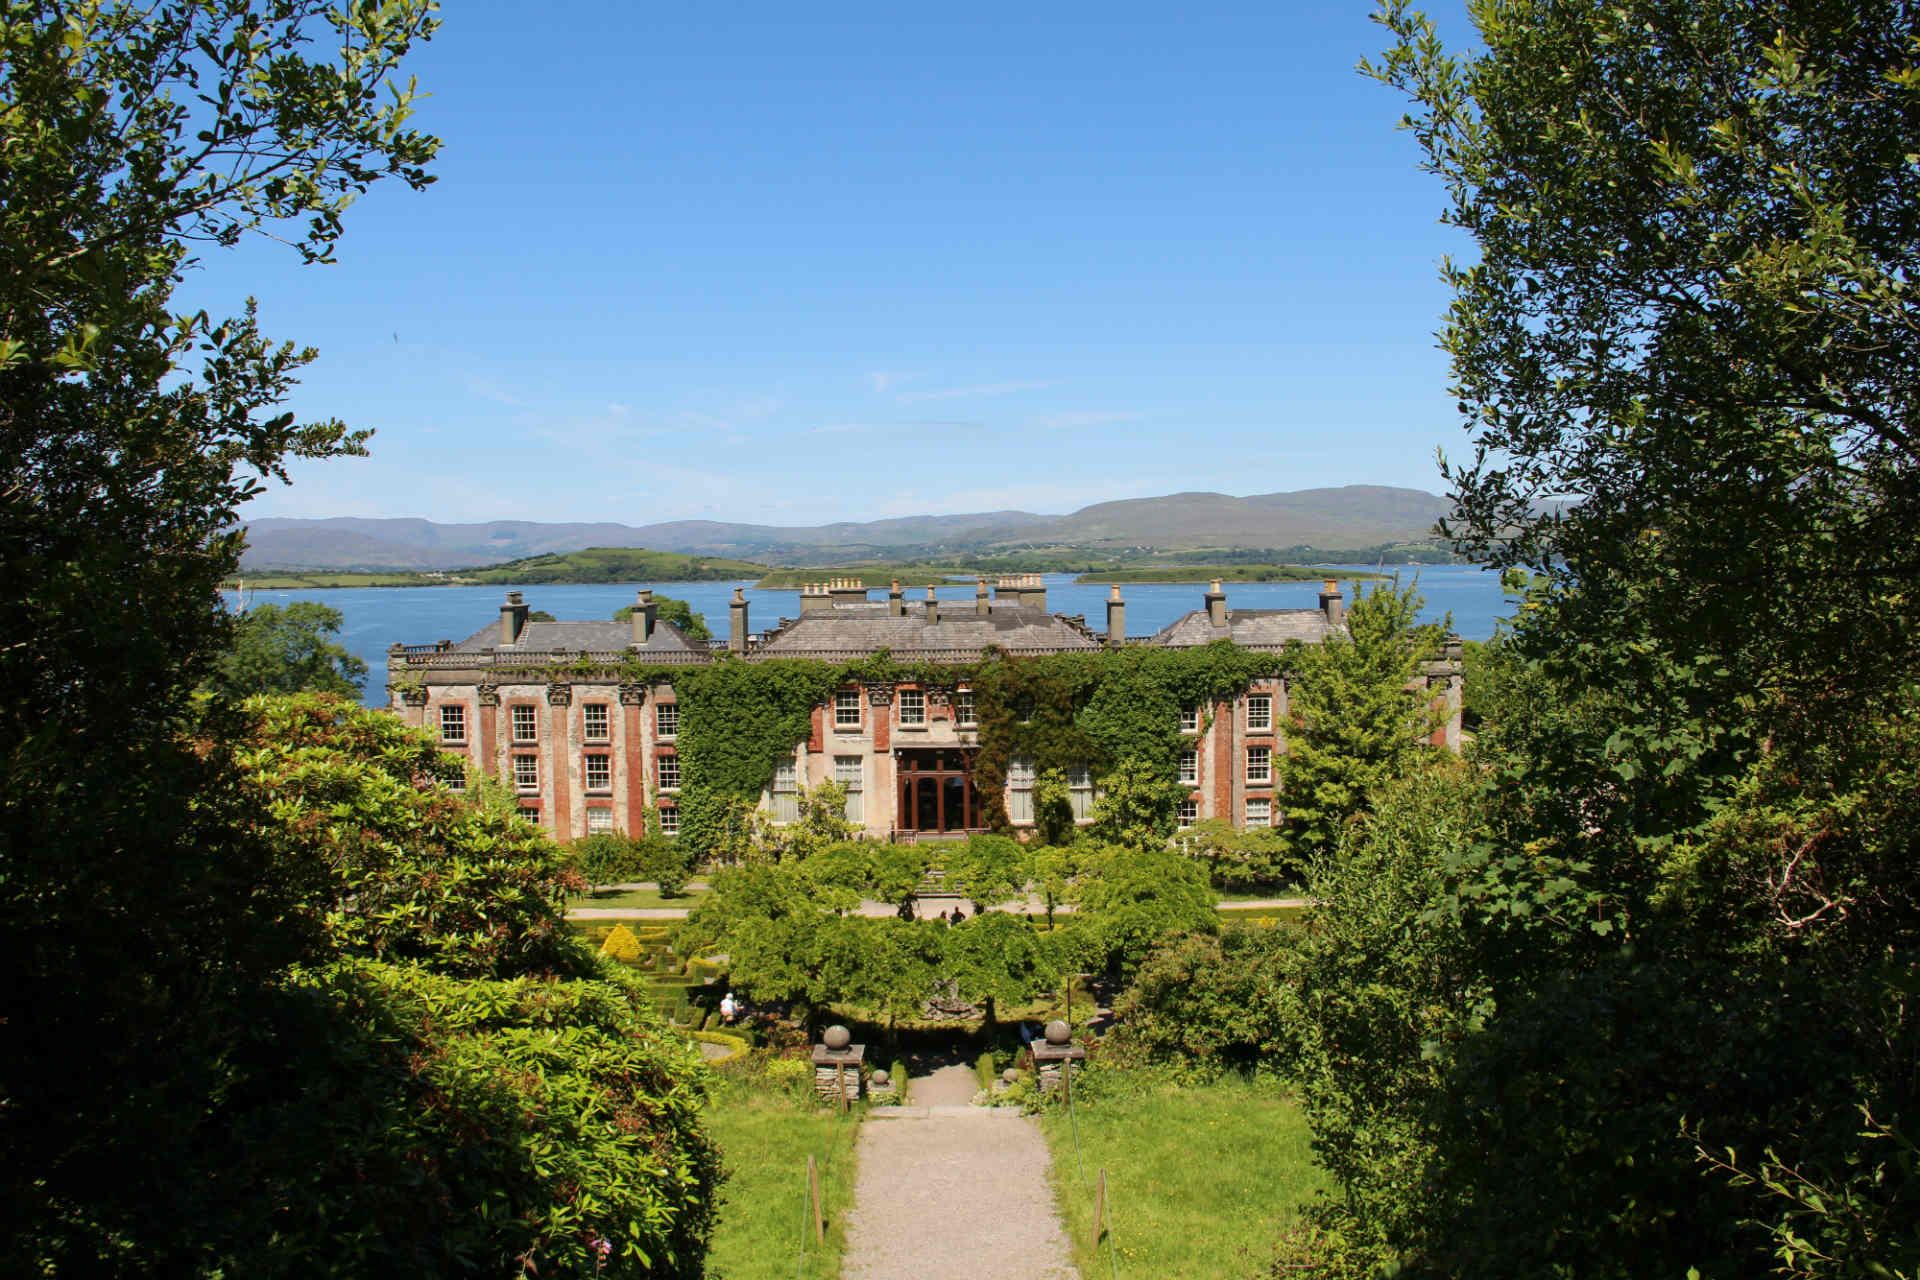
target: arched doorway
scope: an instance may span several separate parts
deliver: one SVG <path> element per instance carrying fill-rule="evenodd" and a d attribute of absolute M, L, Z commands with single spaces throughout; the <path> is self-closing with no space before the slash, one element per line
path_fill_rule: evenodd
<path fill-rule="evenodd" d="M 896 754 L 896 770 L 899 781 L 896 825 L 900 830 L 932 833 L 977 830 L 983 828 L 978 799 L 971 777 L 972 751 L 958 748 L 935 749 L 900 749 Z"/>

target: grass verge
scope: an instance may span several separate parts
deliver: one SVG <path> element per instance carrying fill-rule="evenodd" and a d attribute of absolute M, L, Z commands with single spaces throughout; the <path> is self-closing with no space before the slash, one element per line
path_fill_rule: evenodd
<path fill-rule="evenodd" d="M 722 1152 L 728 1178 L 721 1191 L 720 1214 L 708 1258 L 709 1280 L 824 1280 L 838 1275 L 844 1243 L 845 1219 L 852 1200 L 858 1115 L 843 1116 L 799 1095 L 796 1088 L 765 1087 L 723 1074 L 706 1117 L 710 1134 Z M 816 1156 L 828 1223 L 824 1246 L 816 1244 L 807 1217 L 806 1157 Z"/>
<path fill-rule="evenodd" d="M 1052 1177 L 1083 1280 L 1110 1280 L 1110 1276 L 1228 1280 L 1265 1275 L 1279 1238 L 1327 1181 L 1311 1157 L 1307 1124 L 1296 1104 L 1276 1086 L 1229 1077 L 1210 1084 L 1183 1083 L 1144 1074 L 1117 1073 L 1112 1087 L 1076 1099 L 1075 1115 L 1050 1107 L 1041 1120 L 1053 1157 Z M 1096 1251 L 1092 1241 L 1095 1183 L 1102 1168 L 1107 1171 L 1107 1238 Z"/>
<path fill-rule="evenodd" d="M 570 898 L 567 903 L 568 908 L 584 907 L 621 909 L 670 908 L 688 910 L 699 902 L 706 892 L 706 889 L 691 889 L 671 898 L 665 897 L 654 889 L 606 889 Z"/>

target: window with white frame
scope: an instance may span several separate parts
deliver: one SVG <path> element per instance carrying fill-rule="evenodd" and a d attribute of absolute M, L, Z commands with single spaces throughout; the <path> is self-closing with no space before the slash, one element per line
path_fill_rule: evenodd
<path fill-rule="evenodd" d="M 1246 801 L 1245 811 L 1247 828 L 1271 827 L 1271 799 L 1264 797 L 1249 797 Z"/>
<path fill-rule="evenodd" d="M 589 807 L 586 812 L 586 827 L 589 834 L 606 833 L 613 831 L 613 813 L 609 807 Z"/>
<path fill-rule="evenodd" d="M 512 737 L 515 742 L 531 742 L 537 739 L 536 707 L 529 705 L 516 705 L 511 708 Z"/>
<path fill-rule="evenodd" d="M 541 815 L 539 807 L 532 805 L 520 805 L 517 810 L 520 816 L 530 822 L 539 824 Z"/>
<path fill-rule="evenodd" d="M 954 699 L 954 708 L 956 723 L 960 726 L 973 726 L 977 724 L 977 714 L 974 693 L 969 689 L 961 689 L 956 692 Z"/>
<path fill-rule="evenodd" d="M 467 741 L 466 707 L 461 704 L 443 704 L 440 708 L 440 733 L 443 744 L 463 744 Z"/>
<path fill-rule="evenodd" d="M 603 703 L 588 703 L 583 706 L 584 741 L 602 743 L 609 741 L 610 729 L 609 707 Z"/>
<path fill-rule="evenodd" d="M 1200 726 L 1200 711 L 1198 705 L 1187 705 L 1180 708 L 1180 732 L 1185 733 L 1198 733 Z"/>
<path fill-rule="evenodd" d="M 663 739 L 671 739 L 677 736 L 679 718 L 677 704 L 673 702 L 659 702 L 655 706 L 656 736 Z"/>
<path fill-rule="evenodd" d="M 659 756 L 656 761 L 656 775 L 658 788 L 664 791 L 677 790 L 681 784 L 681 771 L 677 755 Z"/>
<path fill-rule="evenodd" d="M 1070 803 L 1074 820 L 1078 822 L 1090 820 L 1094 801 L 1094 790 L 1090 770 L 1085 767 L 1075 766 L 1067 770 Z"/>
<path fill-rule="evenodd" d="M 1185 750 L 1180 754 L 1178 769 L 1178 782 L 1189 784 L 1196 784 L 1198 780 L 1198 752 L 1194 750 Z"/>
<path fill-rule="evenodd" d="M 799 814 L 799 790 L 797 768 L 793 762 L 787 761 L 776 765 L 772 783 L 773 821 L 777 823 L 790 823 L 798 820 Z"/>
<path fill-rule="evenodd" d="M 902 690 L 899 694 L 899 715 L 901 725 L 924 725 L 926 721 L 926 698 L 923 690 Z"/>
<path fill-rule="evenodd" d="M 1246 759 L 1246 781 L 1250 784 L 1266 784 L 1271 782 L 1271 749 L 1263 746 L 1248 747 Z"/>
<path fill-rule="evenodd" d="M 661 833 L 668 836 L 677 835 L 680 823 L 677 806 L 663 806 L 656 810 Z"/>
<path fill-rule="evenodd" d="M 440 781 L 451 791 L 462 794 L 467 789 L 466 766 L 463 759 L 455 757 L 443 757 L 436 771 Z"/>
<path fill-rule="evenodd" d="M 584 757 L 584 781 L 586 790 L 602 792 L 610 791 L 612 786 L 611 771 L 611 756 L 604 753 L 591 753 Z"/>
<path fill-rule="evenodd" d="M 864 764 L 862 757 L 855 755 L 837 755 L 834 759 L 834 781 L 844 789 L 846 794 L 845 818 L 851 823 L 864 824 L 863 784 Z"/>
<path fill-rule="evenodd" d="M 1034 770 L 1031 760 L 1015 756 L 1009 761 L 1006 776 L 1008 792 L 1006 805 L 1009 821 L 1017 823 L 1032 823 L 1034 816 L 1033 802 Z"/>
<path fill-rule="evenodd" d="M 515 786 L 519 791 L 537 791 L 539 786 L 538 765 L 538 757 L 530 754 L 513 755 L 512 761 Z"/>
<path fill-rule="evenodd" d="M 857 691 L 837 691 L 834 696 L 833 722 L 836 729 L 843 730 L 858 730 L 862 722 L 860 703 L 861 694 Z"/>
<path fill-rule="evenodd" d="M 1177 806 L 1177 825 L 1183 829 L 1194 827 L 1198 820 L 1198 802 L 1193 799 L 1187 799 L 1179 802 Z"/>
<path fill-rule="evenodd" d="M 1270 731 L 1272 727 L 1272 698 L 1267 695 L 1253 695 L 1247 699 L 1247 726 L 1250 731 Z"/>

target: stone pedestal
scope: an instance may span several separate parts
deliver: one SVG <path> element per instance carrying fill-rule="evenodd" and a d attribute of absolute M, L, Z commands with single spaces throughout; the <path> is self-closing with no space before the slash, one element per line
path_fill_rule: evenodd
<path fill-rule="evenodd" d="M 865 1045 L 850 1044 L 840 1049 L 832 1049 L 824 1044 L 816 1044 L 811 1052 L 815 1071 L 815 1092 L 821 1099 L 836 1105 L 857 1101 L 862 1095 L 862 1069 Z"/>
<path fill-rule="evenodd" d="M 1083 1062 L 1087 1051 L 1082 1047 L 1072 1044 L 1068 1027 L 1064 1022 L 1056 1020 L 1047 1025 L 1044 1039 L 1034 1042 L 1030 1047 L 1036 1069 L 1040 1092 L 1045 1095 L 1063 1086 L 1071 1064 Z"/>

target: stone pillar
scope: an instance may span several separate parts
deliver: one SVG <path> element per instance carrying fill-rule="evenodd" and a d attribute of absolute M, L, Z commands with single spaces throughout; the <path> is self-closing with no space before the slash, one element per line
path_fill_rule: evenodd
<path fill-rule="evenodd" d="M 848 1028 L 836 1024 L 824 1031 L 822 1042 L 813 1046 L 811 1058 L 815 1069 L 815 1092 L 822 1100 L 841 1107 L 849 1106 L 862 1096 L 862 1069 L 865 1045 L 851 1044 Z"/>
<path fill-rule="evenodd" d="M 744 655 L 747 650 L 748 624 L 748 605 L 741 588 L 735 587 L 729 606 L 730 623 L 729 638 L 729 650 L 736 655 Z"/>
<path fill-rule="evenodd" d="M 482 773 L 497 780 L 501 778 L 501 769 L 497 749 L 497 725 L 500 703 L 497 686 L 484 682 L 477 689 L 479 707 L 477 732 L 479 753 L 477 763 Z"/>
<path fill-rule="evenodd" d="M 1084 1062 L 1087 1050 L 1071 1043 L 1070 1027 L 1064 1021 L 1056 1019 L 1048 1023 L 1043 1040 L 1031 1044 L 1031 1052 L 1035 1063 L 1040 1091 L 1043 1095 L 1063 1086 L 1070 1088 L 1068 1072 L 1078 1072 L 1074 1064 Z"/>
<path fill-rule="evenodd" d="M 629 835 L 644 835 L 646 760 L 643 743 L 644 688 L 636 684 L 621 685 L 618 694 L 622 709 L 623 735 L 618 761 L 622 775 L 625 804 L 624 829 Z"/>

